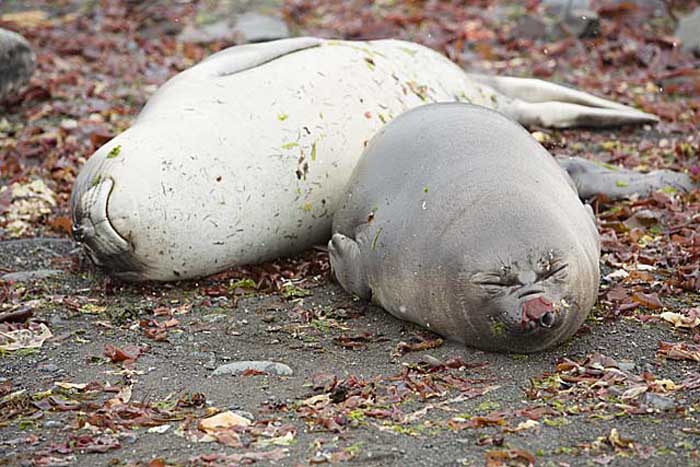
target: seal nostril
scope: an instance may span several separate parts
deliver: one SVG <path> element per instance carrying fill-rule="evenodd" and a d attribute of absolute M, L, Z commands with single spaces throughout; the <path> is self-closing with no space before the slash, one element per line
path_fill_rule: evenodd
<path fill-rule="evenodd" d="M 84 234 L 84 230 L 82 226 L 76 225 L 74 224 L 72 228 L 72 235 L 73 239 L 77 242 L 81 242 L 85 239 Z"/>
<path fill-rule="evenodd" d="M 555 316 L 554 313 L 550 312 L 545 312 L 540 318 L 538 322 L 541 327 L 546 328 L 551 328 L 554 324 L 555 320 Z"/>

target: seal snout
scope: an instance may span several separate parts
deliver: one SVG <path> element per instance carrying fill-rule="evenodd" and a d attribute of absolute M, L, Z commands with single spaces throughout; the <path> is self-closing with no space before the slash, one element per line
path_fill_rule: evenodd
<path fill-rule="evenodd" d="M 522 306 L 522 313 L 521 324 L 524 329 L 531 329 L 537 326 L 547 329 L 552 328 L 556 322 L 556 316 L 553 304 L 550 300 L 540 294 L 535 298 L 531 298 L 525 301 Z M 525 297 L 531 294 L 524 294 Z"/>
<path fill-rule="evenodd" d="M 97 177 L 88 184 L 77 185 L 73 194 L 74 200 L 72 235 L 74 239 L 83 246 L 90 259 L 99 267 L 107 268 L 116 273 L 115 275 L 127 278 L 137 275 L 143 268 L 139 261 L 134 258 L 132 245 L 113 227 L 108 216 L 108 202 L 114 186 L 113 179 Z"/>

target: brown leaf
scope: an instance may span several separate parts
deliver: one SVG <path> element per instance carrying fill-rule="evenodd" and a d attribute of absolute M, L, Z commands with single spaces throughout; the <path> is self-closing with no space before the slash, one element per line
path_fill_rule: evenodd
<path fill-rule="evenodd" d="M 534 466 L 536 461 L 534 455 L 527 451 L 519 449 L 510 449 L 508 450 L 494 450 L 486 452 L 486 467 L 518 466 L 527 467 Z"/>
<path fill-rule="evenodd" d="M 397 347 L 394 353 L 398 355 L 403 355 L 410 352 L 422 351 L 439 347 L 443 345 L 444 341 L 442 338 L 435 335 L 414 335 L 409 342 L 400 342 Z"/>
<path fill-rule="evenodd" d="M 137 347 L 132 345 L 128 346 L 124 349 L 117 347 L 111 344 L 106 344 L 104 350 L 104 355 L 109 358 L 112 362 L 116 363 L 121 362 L 134 361 L 143 353 L 143 349 Z"/>
<path fill-rule="evenodd" d="M 674 360 L 686 360 L 700 362 L 700 345 L 694 344 L 688 344 L 683 342 L 679 343 L 674 343 L 659 341 L 659 349 L 657 352 L 657 356 L 663 358 Z"/>
<path fill-rule="evenodd" d="M 57 216 L 50 220 L 49 224 L 52 229 L 56 231 L 61 232 L 67 235 L 72 235 L 72 222 L 70 218 L 66 216 Z"/>
<path fill-rule="evenodd" d="M 662 308 L 663 306 L 657 294 L 655 293 L 648 294 L 640 292 L 636 292 L 632 297 L 634 301 L 645 307 L 653 310 Z"/>

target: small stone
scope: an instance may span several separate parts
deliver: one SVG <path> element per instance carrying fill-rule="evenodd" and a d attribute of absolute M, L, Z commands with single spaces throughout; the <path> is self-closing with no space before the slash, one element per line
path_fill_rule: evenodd
<path fill-rule="evenodd" d="M 203 365 L 204 368 L 208 370 L 212 370 L 216 369 L 216 355 L 212 352 L 210 355 L 210 357 L 207 362 Z"/>
<path fill-rule="evenodd" d="M 643 395 L 642 399 L 642 403 L 646 405 L 651 408 L 661 411 L 669 411 L 673 410 L 677 407 L 677 403 L 672 398 L 654 393 L 647 392 Z"/>
<path fill-rule="evenodd" d="M 43 428 L 50 429 L 59 429 L 63 427 L 64 426 L 61 422 L 54 420 L 49 420 L 43 423 Z"/>
<path fill-rule="evenodd" d="M 41 371 L 48 372 L 55 372 L 59 370 L 58 366 L 54 364 L 46 364 L 45 365 L 41 365 L 37 368 Z"/>
<path fill-rule="evenodd" d="M 74 119 L 63 119 L 60 124 L 61 129 L 68 131 L 74 130 L 78 128 L 78 122 Z"/>
<path fill-rule="evenodd" d="M 421 361 L 428 364 L 429 366 L 433 368 L 438 367 L 443 365 L 445 364 L 441 360 L 430 355 L 426 354 L 421 357 Z"/>
<path fill-rule="evenodd" d="M 238 375 L 248 370 L 262 371 L 277 376 L 289 376 L 293 375 L 293 370 L 288 366 L 284 364 L 270 361 L 240 361 L 219 366 L 212 374 L 212 376 L 231 375 Z"/>
<path fill-rule="evenodd" d="M 528 15 L 523 15 L 518 21 L 514 29 L 513 33 L 516 38 L 523 38 L 536 40 L 537 39 L 543 39 L 546 35 L 546 26 L 544 22 L 538 19 Z"/>
<path fill-rule="evenodd" d="M 39 270 L 11 272 L 0 276 L 0 281 L 4 281 L 25 282 L 39 280 L 64 274 L 64 271 L 51 269 L 39 269 Z"/>
<path fill-rule="evenodd" d="M 618 361 L 618 368 L 623 371 L 628 372 L 632 372 L 635 370 L 636 366 L 635 362 L 629 361 Z"/>

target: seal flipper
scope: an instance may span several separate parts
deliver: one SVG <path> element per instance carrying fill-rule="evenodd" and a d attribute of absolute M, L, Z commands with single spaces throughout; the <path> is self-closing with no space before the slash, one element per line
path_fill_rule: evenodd
<path fill-rule="evenodd" d="M 553 128 L 592 127 L 608 127 L 632 124 L 657 123 L 659 118 L 653 115 L 632 109 L 627 110 L 591 107 L 575 104 L 555 101 L 545 102 L 527 102 L 515 99 L 511 104 L 510 108 L 505 109 L 505 113 L 516 119 L 520 123 L 525 126 L 536 125 Z"/>
<path fill-rule="evenodd" d="M 229 48 L 212 55 L 190 70 L 199 73 L 204 73 L 210 76 L 228 76 L 263 64 L 285 55 L 301 50 L 321 45 L 325 40 L 313 37 L 298 37 L 262 43 L 243 45 Z"/>
<path fill-rule="evenodd" d="M 468 74 L 471 78 L 494 89 L 507 96 L 529 102 L 548 102 L 553 101 L 571 103 L 591 107 L 636 111 L 634 108 L 572 88 L 538 79 L 530 78 L 520 78 L 507 76 L 503 77 L 477 74 Z"/>
<path fill-rule="evenodd" d="M 626 169 L 608 166 L 578 157 L 556 159 L 559 164 L 568 174 L 575 184 L 580 198 L 589 199 L 597 195 L 602 194 L 613 200 L 628 198 L 634 195 L 645 195 L 668 187 L 682 191 L 689 191 L 700 186 L 691 179 L 687 174 L 664 170 L 660 170 L 647 173 L 640 173 Z"/>
<path fill-rule="evenodd" d="M 340 233 L 334 233 L 328 244 L 328 249 L 332 268 L 338 281 L 343 288 L 363 299 L 370 300 L 372 295 L 372 291 L 367 283 L 367 280 L 362 262 L 361 253 L 358 244 L 352 239 Z"/>
<path fill-rule="evenodd" d="M 539 125 L 550 127 L 566 128 L 579 126 L 604 127 L 629 124 L 658 123 L 658 118 L 654 115 L 639 111 L 631 107 L 584 92 L 564 86 L 537 79 L 527 78 L 501 77 L 477 74 L 469 74 L 470 78 L 487 86 L 515 100 L 504 111 L 523 125 Z"/>

